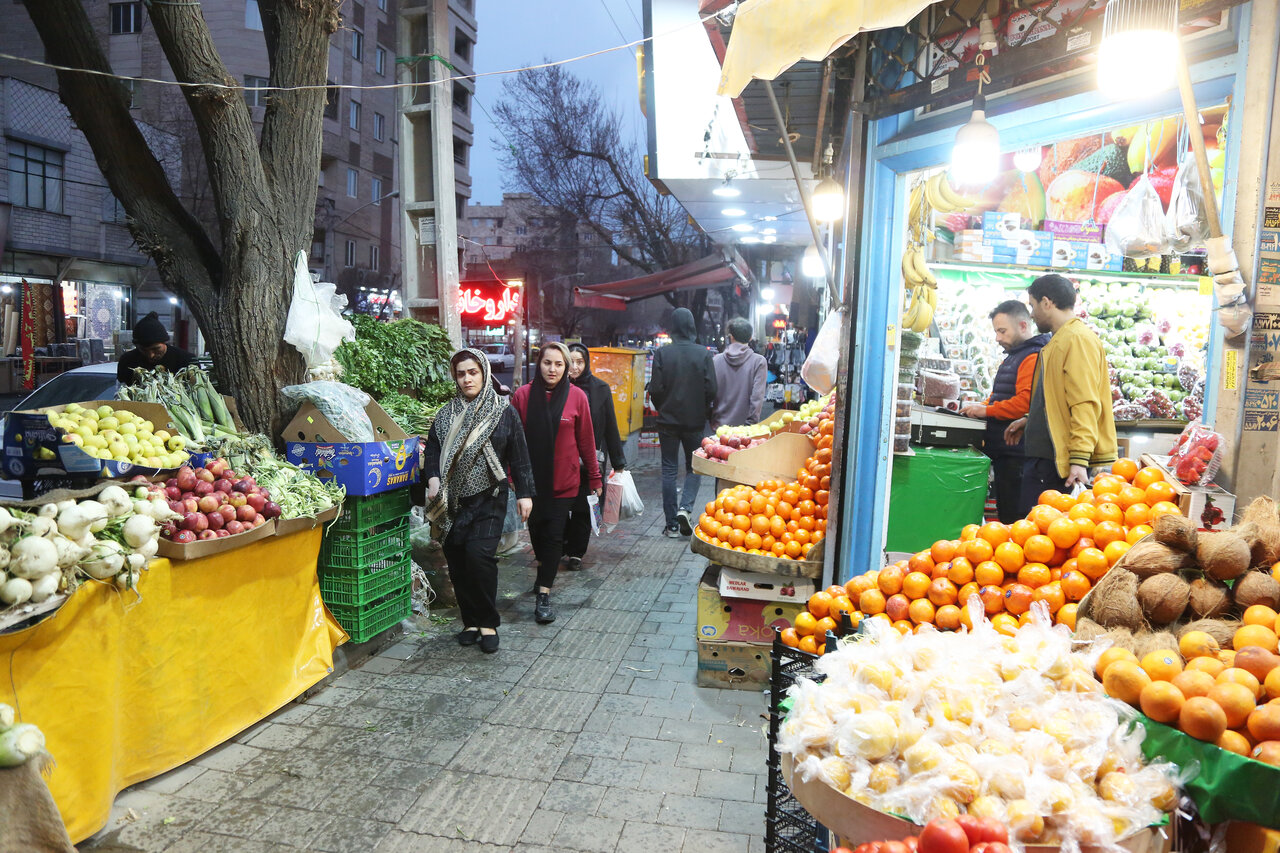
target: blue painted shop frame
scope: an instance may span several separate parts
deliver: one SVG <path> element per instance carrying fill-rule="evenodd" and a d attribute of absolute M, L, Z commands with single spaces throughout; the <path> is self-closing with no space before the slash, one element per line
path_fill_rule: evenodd
<path fill-rule="evenodd" d="M 969 110 L 965 107 L 934 119 L 919 120 L 908 112 L 870 123 L 864 162 L 860 250 L 841 252 L 841 281 L 849 272 L 844 266 L 855 262 L 860 283 L 854 302 L 855 339 L 846 389 L 849 421 L 841 483 L 840 518 L 843 533 L 835 571 L 837 583 L 881 566 L 893 459 L 891 451 L 893 406 L 896 396 L 896 338 L 902 305 L 899 263 L 905 240 L 904 215 L 907 181 L 912 173 L 947 163 L 958 123 L 968 120 Z M 1183 111 L 1176 88 L 1152 99 L 1110 103 L 1092 88 L 1089 72 L 1037 88 L 988 95 L 988 119 L 999 129 L 1002 148 L 1007 151 L 1076 137 Z M 1235 208 L 1235 170 L 1239 155 L 1239 134 L 1249 37 L 1250 3 L 1231 10 L 1221 38 L 1235 42 L 1236 51 L 1192 64 L 1191 75 L 1198 105 L 1209 106 L 1231 99 L 1223 206 L 1220 212 L 1224 233 L 1231 233 Z M 1214 314 L 1211 323 L 1205 375 L 1214 378 L 1222 347 L 1222 336 Z M 1218 382 L 1206 381 L 1205 417 L 1215 412 Z M 846 188 L 851 176 L 846 167 Z"/>

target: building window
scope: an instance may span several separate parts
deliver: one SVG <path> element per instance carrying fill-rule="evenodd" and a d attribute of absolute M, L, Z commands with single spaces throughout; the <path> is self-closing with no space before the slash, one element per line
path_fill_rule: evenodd
<path fill-rule="evenodd" d="M 63 153 L 11 140 L 8 143 L 8 169 L 10 174 L 9 187 L 10 200 L 14 205 L 61 213 L 63 209 L 63 173 L 64 157 Z"/>
<path fill-rule="evenodd" d="M 453 107 L 457 110 L 465 115 L 469 115 L 469 111 L 471 95 L 469 91 L 459 86 L 455 86 L 453 92 Z"/>
<path fill-rule="evenodd" d="M 326 233 L 324 229 L 315 229 L 313 232 L 313 237 L 310 256 L 312 261 L 316 263 L 323 263 L 325 252 Z"/>
<path fill-rule="evenodd" d="M 580 235 L 580 241 L 583 243 L 589 243 L 593 242 L 594 238 L 594 234 L 590 233 L 584 233 Z"/>
<path fill-rule="evenodd" d="M 387 9 L 387 0 L 378 0 L 378 6 L 379 10 L 386 11 Z"/>
<path fill-rule="evenodd" d="M 351 57 L 360 62 L 363 58 L 363 35 L 361 31 L 352 29 L 351 52 Z"/>
<path fill-rule="evenodd" d="M 258 0 L 246 0 L 245 13 L 245 28 L 250 30 L 259 31 L 263 31 L 263 27 Z"/>
<path fill-rule="evenodd" d="M 371 245 L 369 253 L 369 269 L 374 272 L 380 271 L 380 248 L 376 245 Z"/>
<path fill-rule="evenodd" d="M 349 267 L 354 267 L 356 258 L 356 242 L 352 240 L 345 240 L 344 266 Z"/>
<path fill-rule="evenodd" d="M 516 226 L 514 230 L 516 235 L 524 235 L 528 232 L 526 226 Z"/>
<path fill-rule="evenodd" d="M 469 146 L 458 137 L 454 137 L 453 152 L 454 159 L 457 164 L 466 167 L 468 159 L 468 152 Z"/>
<path fill-rule="evenodd" d="M 461 30 L 457 30 L 455 34 L 454 53 L 454 57 L 467 62 L 471 61 L 472 48 L 474 44 L 470 38 Z"/>
<path fill-rule="evenodd" d="M 142 15 L 141 2 L 124 2 L 109 4 L 111 29 L 111 34 L 132 34 L 141 32 Z"/>
<path fill-rule="evenodd" d="M 338 101 L 339 91 L 334 81 L 327 81 L 326 96 L 326 101 L 324 111 L 324 117 L 337 120 L 338 116 Z"/>
<path fill-rule="evenodd" d="M 349 106 L 349 125 L 352 130 L 360 131 L 361 115 L 361 104 L 357 101 L 351 100 Z"/>
<path fill-rule="evenodd" d="M 347 168 L 347 196 L 354 198 L 358 197 L 358 171 L 353 168 Z"/>
<path fill-rule="evenodd" d="M 263 107 L 267 106 L 268 93 L 264 90 L 269 84 L 268 78 L 246 74 L 244 78 L 245 100 L 247 105 L 251 107 Z"/>
<path fill-rule="evenodd" d="M 375 49 L 375 72 L 379 75 L 385 76 L 386 72 L 386 58 L 387 54 L 385 48 L 378 46 Z"/>
<path fill-rule="evenodd" d="M 109 189 L 103 199 L 102 221 L 119 225 L 126 225 L 126 213 L 122 205 Z"/>
<path fill-rule="evenodd" d="M 380 141 L 384 140 L 385 134 L 385 115 L 375 112 L 373 115 L 373 133 L 374 139 Z"/>
<path fill-rule="evenodd" d="M 379 178 L 374 177 L 371 181 L 371 186 L 372 190 L 371 195 L 373 204 L 378 205 L 383 197 L 383 181 Z"/>

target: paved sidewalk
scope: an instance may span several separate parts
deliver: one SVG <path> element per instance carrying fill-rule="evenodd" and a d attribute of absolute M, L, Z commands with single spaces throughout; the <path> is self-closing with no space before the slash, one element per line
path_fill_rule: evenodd
<path fill-rule="evenodd" d="M 647 506 L 643 519 L 593 543 L 582 573 L 561 572 L 553 598 L 558 620 L 544 627 L 533 622 L 532 559 L 527 547 L 501 562 L 502 649 L 494 656 L 457 646 L 452 634 L 461 626 L 418 619 L 421 628 L 302 703 L 292 705 L 189 764 L 121 793 L 106 829 L 80 846 L 82 850 L 258 853 L 285 850 L 492 853 L 503 851 L 600 851 L 604 853 L 756 853 L 763 850 L 765 775 L 764 696 L 761 692 L 696 688 L 695 596 L 705 560 L 689 553 L 686 541 L 663 539 L 656 451 L 642 454 L 636 478 Z M 713 483 L 703 477 L 701 503 L 711 497 Z"/>

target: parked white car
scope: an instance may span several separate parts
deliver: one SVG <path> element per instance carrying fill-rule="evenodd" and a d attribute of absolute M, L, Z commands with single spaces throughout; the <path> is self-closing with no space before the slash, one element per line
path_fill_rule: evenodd
<path fill-rule="evenodd" d="M 507 344 L 484 344 L 476 347 L 486 355 L 493 371 L 504 371 L 514 369 L 515 356 Z"/>

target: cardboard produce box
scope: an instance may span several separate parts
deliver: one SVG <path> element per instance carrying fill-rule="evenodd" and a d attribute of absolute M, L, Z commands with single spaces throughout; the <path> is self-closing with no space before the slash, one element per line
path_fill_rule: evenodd
<path fill-rule="evenodd" d="M 1224 531 L 1233 525 L 1236 499 L 1235 495 L 1212 483 L 1206 486 L 1188 486 L 1179 481 L 1169 468 L 1168 457 L 1145 454 L 1140 459 L 1140 465 L 1160 468 L 1176 491 L 1175 500 L 1180 508 L 1181 514 L 1195 522 L 1199 530 L 1210 531 Z"/>
<path fill-rule="evenodd" d="M 753 485 L 765 479 L 782 479 L 789 482 L 795 479 L 797 472 L 816 451 L 813 442 L 808 436 L 789 432 L 781 432 L 755 447 L 739 450 L 732 453 L 727 461 L 712 460 L 694 455 L 692 465 L 695 472 L 735 483 Z"/>
<path fill-rule="evenodd" d="M 102 459 L 90 455 L 77 445 L 64 442 L 65 431 L 54 427 L 49 422 L 47 412 L 62 412 L 66 406 L 54 406 L 42 411 L 16 411 L 8 414 L 4 431 L 4 476 L 15 478 L 57 477 L 71 475 L 99 476 L 117 478 L 139 475 L 154 476 L 173 469 L 161 469 Z M 181 435 L 166 408 L 158 404 L 129 401 L 105 400 L 78 403 L 85 408 L 96 408 L 106 404 L 114 410 L 129 411 L 152 422 L 155 429 L 168 431 L 172 435 Z M 39 459 L 37 453 L 42 450 L 52 454 L 52 459 Z"/>
<path fill-rule="evenodd" d="M 696 685 L 703 687 L 709 687 L 757 690 L 769 682 L 771 675 L 771 644 L 715 641 L 698 641 L 697 646 L 697 668 Z"/>
<path fill-rule="evenodd" d="M 746 572 L 726 567 L 711 565 L 705 571 L 698 588 L 697 603 L 697 636 L 700 641 L 726 641 L 768 644 L 772 642 L 775 628 L 792 627 L 797 615 L 806 608 L 807 599 L 816 591 L 814 581 L 804 578 L 782 578 L 778 576 Z"/>
<path fill-rule="evenodd" d="M 311 472 L 322 480 L 335 480 L 351 495 L 368 496 L 408 485 L 416 481 L 420 436 L 408 436 L 376 402 L 371 401 L 365 408 L 378 439 L 371 442 L 353 442 L 346 439 L 312 403 L 304 402 L 296 415 L 282 431 L 288 461 Z"/>
<path fill-rule="evenodd" d="M 285 536 L 326 524 L 338 517 L 342 505 L 336 505 L 314 516 L 307 516 L 287 519 L 281 518 L 274 519 L 276 527 L 275 536 Z"/>
<path fill-rule="evenodd" d="M 243 547 L 257 541 L 275 535 L 275 521 L 271 520 L 250 531 L 221 538 L 201 540 L 191 543 L 177 543 L 163 538 L 159 539 L 158 555 L 173 560 L 191 560 L 210 556 Z"/>

